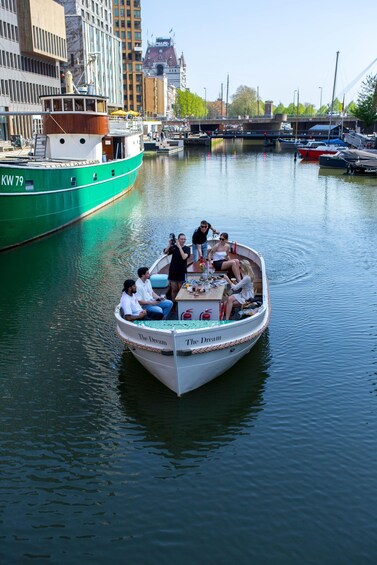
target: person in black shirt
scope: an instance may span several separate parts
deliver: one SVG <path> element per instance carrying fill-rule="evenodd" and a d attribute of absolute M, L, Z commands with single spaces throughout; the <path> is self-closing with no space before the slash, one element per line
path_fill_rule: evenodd
<path fill-rule="evenodd" d="M 207 236 L 210 228 L 215 235 L 221 233 L 217 230 L 209 223 L 205 220 L 202 220 L 199 227 L 195 230 L 192 237 L 193 251 L 193 258 L 194 262 L 198 261 L 202 256 L 205 260 L 207 257 Z"/>
<path fill-rule="evenodd" d="M 187 260 L 190 255 L 190 248 L 185 245 L 186 240 L 186 236 L 181 233 L 174 244 L 170 239 L 164 251 L 167 255 L 172 255 L 168 277 L 171 289 L 171 297 L 174 303 L 175 298 L 179 291 L 185 279 L 187 271 Z"/>

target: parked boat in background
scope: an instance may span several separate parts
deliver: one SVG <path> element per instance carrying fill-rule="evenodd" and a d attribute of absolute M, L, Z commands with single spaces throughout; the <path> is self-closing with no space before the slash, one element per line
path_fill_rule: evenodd
<path fill-rule="evenodd" d="M 296 150 L 299 146 L 303 145 L 303 141 L 299 139 L 291 139 L 279 138 L 278 141 L 280 144 L 280 149 L 283 150 Z"/>
<path fill-rule="evenodd" d="M 315 141 L 309 142 L 305 145 L 297 148 L 298 152 L 302 159 L 309 160 L 319 160 L 320 155 L 326 154 L 329 155 L 336 154 L 342 147 L 346 147 L 346 143 L 339 139 L 335 139 L 327 142 L 325 141 Z"/>
<path fill-rule="evenodd" d="M 360 150 L 347 148 L 339 151 L 333 155 L 321 155 L 319 159 L 320 168 L 328 168 L 347 169 L 351 170 L 353 166 L 357 167 L 360 166 L 364 169 L 371 168 L 376 168 L 377 150 Z"/>
<path fill-rule="evenodd" d="M 142 125 L 134 119 L 118 118 L 111 119 L 108 114 L 107 99 L 101 96 L 77 94 L 72 93 L 61 95 L 41 96 L 43 125 L 43 135 L 36 136 L 33 156 L 8 157 L 0 161 L 0 251 L 51 233 L 72 223 L 117 199 L 131 189 L 137 177 L 143 157 Z"/>

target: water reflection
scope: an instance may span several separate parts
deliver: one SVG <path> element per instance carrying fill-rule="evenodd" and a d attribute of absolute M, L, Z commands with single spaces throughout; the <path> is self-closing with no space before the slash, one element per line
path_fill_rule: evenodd
<path fill-rule="evenodd" d="M 190 461 L 191 466 L 194 459 L 206 457 L 214 450 L 236 439 L 241 430 L 252 427 L 255 419 L 264 406 L 263 395 L 271 361 L 268 329 L 250 353 L 239 362 L 234 368 L 205 386 L 181 398 L 177 397 L 154 378 L 136 361 L 128 350 L 124 350 L 119 369 L 119 397 L 127 417 L 132 421 L 143 436 L 142 441 L 152 445 L 157 448 L 160 454 L 177 462 Z"/>

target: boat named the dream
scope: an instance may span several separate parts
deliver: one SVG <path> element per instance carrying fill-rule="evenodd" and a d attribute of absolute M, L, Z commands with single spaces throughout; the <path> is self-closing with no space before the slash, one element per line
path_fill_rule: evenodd
<path fill-rule="evenodd" d="M 244 245 L 238 244 L 229 257 L 249 260 L 254 273 L 254 287 L 255 295 L 254 310 L 245 311 L 228 321 L 222 320 L 224 292 L 226 287 L 226 282 L 221 272 L 201 272 L 199 263 L 193 263 L 190 256 L 188 267 L 188 284 L 183 286 L 177 295 L 178 315 L 176 320 L 144 321 L 129 322 L 122 316 L 120 304 L 115 308 L 115 316 L 118 335 L 127 346 L 138 361 L 154 376 L 179 396 L 198 388 L 224 373 L 251 350 L 268 326 L 270 315 L 270 298 L 264 259 L 258 252 Z M 166 291 L 167 279 L 170 257 L 164 254 L 150 267 L 151 282 L 155 292 L 162 290 Z"/>
<path fill-rule="evenodd" d="M 142 126 L 139 121 L 109 117 L 107 107 L 107 99 L 100 96 L 69 93 L 62 95 L 41 96 L 43 127 L 43 135 L 37 135 L 35 140 L 34 155 L 11 157 L 0 159 L 0 251 L 43 236 L 66 226 L 110 203 L 131 189 L 137 177 L 143 158 Z"/>

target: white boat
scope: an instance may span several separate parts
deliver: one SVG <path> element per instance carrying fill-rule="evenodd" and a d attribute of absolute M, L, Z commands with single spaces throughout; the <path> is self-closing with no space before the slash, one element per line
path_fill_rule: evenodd
<path fill-rule="evenodd" d="M 211 309 L 206 308 L 210 299 L 205 292 L 196 298 L 191 298 L 194 307 L 189 310 L 193 311 L 192 319 L 186 320 L 184 314 L 180 315 L 178 320 L 128 322 L 121 316 L 119 303 L 115 310 L 115 315 L 118 335 L 128 347 L 138 361 L 154 376 L 179 396 L 198 388 L 224 373 L 251 350 L 268 326 L 270 315 L 270 298 L 264 259 L 258 252 L 244 245 L 237 244 L 237 252 L 231 256 L 250 260 L 255 275 L 254 284 L 255 294 L 261 303 L 251 316 L 236 320 L 221 320 L 221 300 L 217 297 L 212 300 Z M 150 270 L 152 284 L 155 275 L 167 274 L 171 257 L 163 255 L 153 265 Z M 196 264 L 190 262 L 188 269 L 188 277 L 197 270 Z M 204 318 L 201 310 L 208 314 Z M 185 307 L 183 302 L 178 306 Z"/>

